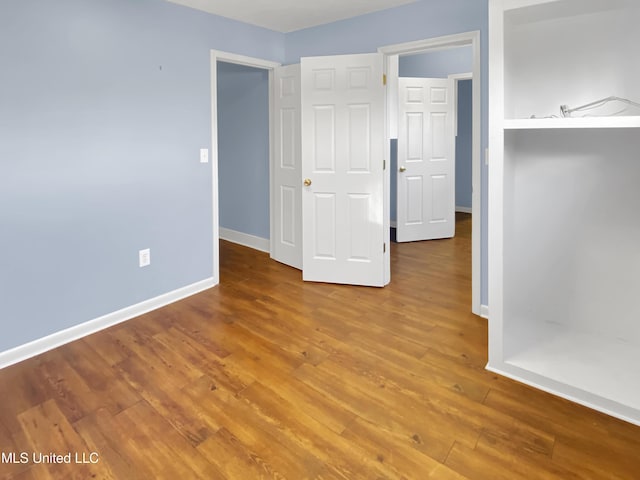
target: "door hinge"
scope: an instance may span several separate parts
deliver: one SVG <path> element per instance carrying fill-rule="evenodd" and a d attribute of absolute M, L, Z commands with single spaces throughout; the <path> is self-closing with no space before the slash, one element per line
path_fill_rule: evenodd
<path fill-rule="evenodd" d="M 386 243 L 383 243 L 383 253 L 386 253 Z"/>
<path fill-rule="evenodd" d="M 383 170 L 386 170 L 386 160 L 383 160 Z"/>
<path fill-rule="evenodd" d="M 386 86 L 387 82 L 387 78 L 386 74 L 383 74 L 383 85 Z"/>

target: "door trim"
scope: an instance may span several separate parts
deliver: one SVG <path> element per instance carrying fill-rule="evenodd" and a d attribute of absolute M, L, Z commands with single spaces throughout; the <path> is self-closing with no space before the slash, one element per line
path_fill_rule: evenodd
<path fill-rule="evenodd" d="M 482 157 L 481 146 L 481 94 L 482 90 L 481 71 L 480 30 L 380 47 L 378 51 L 384 54 L 387 80 L 387 103 L 386 119 L 387 128 L 386 136 L 387 148 L 390 148 L 390 138 L 397 138 L 397 116 L 391 113 L 397 110 L 397 94 L 398 60 L 399 56 L 468 46 L 472 46 L 473 60 L 472 75 L 473 79 L 472 120 L 472 244 L 472 312 L 477 315 L 481 315 L 481 201 L 482 197 L 481 166 Z M 385 195 L 385 214 L 388 220 L 390 215 L 389 208 L 389 196 Z M 389 184 L 386 178 L 384 184 Z"/>
<path fill-rule="evenodd" d="M 458 134 L 458 85 L 460 81 L 467 80 L 473 80 L 473 75 L 470 71 L 465 73 L 447 75 L 449 79 L 453 80 L 454 84 L 454 132 L 456 138 Z M 464 207 L 456 205 L 455 208 L 455 213 L 459 212 L 464 213 L 473 214 L 473 209 L 468 207 Z"/>
<path fill-rule="evenodd" d="M 273 247 L 272 238 L 274 238 L 273 231 L 273 190 L 272 186 L 273 178 L 274 145 L 273 110 L 274 78 L 274 69 L 282 65 L 280 63 L 217 50 L 210 50 L 211 99 L 211 114 L 212 142 L 211 161 L 213 240 L 213 274 L 214 284 L 219 284 L 220 280 L 219 271 L 219 242 L 220 238 L 218 188 L 219 179 L 218 174 L 218 130 L 217 113 L 218 109 L 217 92 L 217 62 L 219 61 L 268 70 L 269 120 L 269 164 L 270 226 L 270 251 Z"/>
<path fill-rule="evenodd" d="M 470 71 L 466 73 L 454 74 L 447 75 L 449 79 L 453 80 L 454 88 L 454 124 L 454 135 L 457 136 L 457 132 L 458 124 L 457 120 L 458 118 L 458 87 L 459 81 L 466 80 L 473 80 L 473 75 Z"/>

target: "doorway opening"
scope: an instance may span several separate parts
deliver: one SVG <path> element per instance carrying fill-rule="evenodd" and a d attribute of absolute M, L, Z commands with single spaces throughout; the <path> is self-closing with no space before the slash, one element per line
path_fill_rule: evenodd
<path fill-rule="evenodd" d="M 418 53 L 399 57 L 399 126 L 398 139 L 391 139 L 390 174 L 390 191 L 392 239 L 399 242 L 450 238 L 455 235 L 454 212 L 472 213 L 472 49 L 468 46 L 423 53 Z"/>
<path fill-rule="evenodd" d="M 387 112 L 386 116 L 387 136 L 387 147 L 391 153 L 392 139 L 398 139 L 399 84 L 400 58 L 418 54 L 439 52 L 468 46 L 471 50 L 472 102 L 472 164 L 471 179 L 472 187 L 471 204 L 472 226 L 471 230 L 472 242 L 472 300 L 471 311 L 477 315 L 481 314 L 480 282 L 481 270 L 481 200 L 482 196 L 481 187 L 481 87 L 480 31 L 470 32 L 424 40 L 393 45 L 379 48 L 379 52 L 384 53 L 387 82 Z M 391 175 L 387 174 L 385 181 L 389 199 L 391 192 Z M 386 215 L 391 215 L 390 210 Z"/>
<path fill-rule="evenodd" d="M 270 147 L 269 134 L 269 103 L 268 70 L 219 61 L 217 65 L 218 116 L 218 155 L 220 235 L 222 239 L 249 245 L 261 251 L 269 251 L 269 186 L 266 180 L 269 176 L 269 151 Z"/>
<path fill-rule="evenodd" d="M 270 210 L 266 219 L 262 210 L 253 211 L 253 203 L 271 209 L 270 175 L 273 155 L 272 122 L 272 94 L 275 69 L 280 63 L 213 50 L 211 54 L 212 141 L 212 200 L 214 281 L 219 284 L 219 237 L 262 251 L 269 251 L 269 240 L 263 237 L 269 228 Z M 258 159 L 256 163 L 241 163 L 252 159 L 236 157 L 238 164 L 222 163 L 219 150 L 229 143 L 238 145 Z M 251 215 L 262 215 L 258 222 L 253 222 L 251 218 L 235 218 L 225 209 L 238 207 L 240 202 L 247 202 L 245 210 Z M 253 127 L 251 143 L 243 140 L 243 130 L 236 128 L 243 123 L 243 114 L 245 118 L 242 128 L 252 128 L 246 121 L 258 121 L 257 128 L 261 133 L 257 136 Z M 232 89 L 229 97 L 218 96 L 220 86 Z M 256 107 L 263 112 L 258 118 L 246 109 Z M 244 105 L 233 104 L 236 98 L 242 98 Z M 224 111 L 230 118 L 220 119 L 219 114 Z M 254 223 L 248 228 L 243 222 Z M 258 192 L 251 187 L 258 185 Z M 227 222 L 221 226 L 221 220 Z M 267 79 L 266 92 L 264 83 Z M 267 98 L 265 106 L 265 92 Z"/>

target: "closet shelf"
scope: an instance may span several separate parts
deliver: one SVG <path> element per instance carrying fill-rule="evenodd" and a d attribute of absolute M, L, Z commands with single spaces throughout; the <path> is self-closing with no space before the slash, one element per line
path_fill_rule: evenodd
<path fill-rule="evenodd" d="M 621 116 L 617 117 L 590 117 L 568 118 L 546 118 L 524 119 L 505 119 L 503 125 L 505 130 L 523 130 L 546 129 L 582 129 L 593 128 L 597 129 L 610 128 L 640 128 L 640 116 Z"/>

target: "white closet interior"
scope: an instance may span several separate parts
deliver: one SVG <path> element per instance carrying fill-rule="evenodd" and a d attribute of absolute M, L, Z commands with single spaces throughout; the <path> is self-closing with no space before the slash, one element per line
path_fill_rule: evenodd
<path fill-rule="evenodd" d="M 640 63 L 636 47 L 640 44 L 640 2 L 625 0 L 498 0 L 490 2 L 490 36 L 489 293 L 489 369 L 640 425 L 640 151 L 640 107 L 612 100 L 594 108 L 566 113 L 573 109 L 614 95 L 640 103 Z"/>

